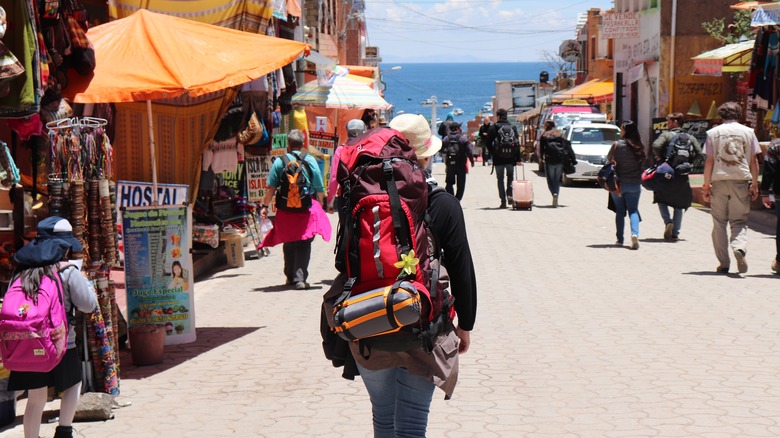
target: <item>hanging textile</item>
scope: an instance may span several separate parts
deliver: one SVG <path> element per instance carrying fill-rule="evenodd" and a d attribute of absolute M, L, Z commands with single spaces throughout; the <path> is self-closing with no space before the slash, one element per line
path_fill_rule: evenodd
<path fill-rule="evenodd" d="M 0 0 L 0 7 L 4 8 L 7 14 L 7 20 L 15 31 L 7 33 L 3 39 L 5 45 L 18 59 L 25 71 L 11 80 L 8 95 L 0 99 L 0 117 L 7 118 L 15 118 L 29 116 L 39 111 L 38 94 L 40 87 L 40 68 L 37 33 L 35 25 L 33 6 L 35 2 L 14 0 Z"/>
<path fill-rule="evenodd" d="M 10 188 L 15 186 L 20 180 L 20 172 L 13 159 L 10 151 L 5 142 L 0 141 L 0 185 L 4 188 Z"/>

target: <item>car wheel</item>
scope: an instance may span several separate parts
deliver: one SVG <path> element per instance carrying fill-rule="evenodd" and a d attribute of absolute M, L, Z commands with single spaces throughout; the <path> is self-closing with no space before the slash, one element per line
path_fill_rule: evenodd
<path fill-rule="evenodd" d="M 564 174 L 562 177 L 562 185 L 566 187 L 568 187 L 572 185 L 573 180 L 566 175 Z"/>

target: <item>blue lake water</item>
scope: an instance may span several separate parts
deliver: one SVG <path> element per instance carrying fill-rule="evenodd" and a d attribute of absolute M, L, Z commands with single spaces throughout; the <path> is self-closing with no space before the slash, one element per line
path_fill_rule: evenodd
<path fill-rule="evenodd" d="M 456 107 L 464 111 L 463 115 L 455 116 L 455 120 L 461 122 L 473 119 L 480 111 L 484 104 L 491 101 L 491 96 L 495 95 L 495 81 L 508 80 L 533 80 L 538 81 L 540 72 L 547 71 L 551 79 L 555 74 L 554 70 L 549 64 L 533 62 L 517 63 L 442 63 L 382 64 L 380 68 L 386 85 L 385 99 L 395 106 L 395 113 L 420 113 L 430 118 L 432 107 L 421 105 L 421 101 L 435 95 L 439 103 L 446 99 L 452 100 L 453 104 L 452 108 L 437 108 L 437 117 L 444 119 L 447 113 Z M 390 70 L 396 66 L 401 66 L 400 70 Z"/>

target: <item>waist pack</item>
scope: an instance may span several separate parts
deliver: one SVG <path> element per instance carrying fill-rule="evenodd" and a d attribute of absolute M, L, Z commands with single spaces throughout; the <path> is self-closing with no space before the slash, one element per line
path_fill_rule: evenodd
<path fill-rule="evenodd" d="M 68 326 L 64 303 L 62 283 L 59 274 L 55 271 L 50 275 L 42 276 L 36 299 L 29 299 L 23 290 L 20 276 L 16 278 L 5 294 L 0 314 L 0 353 L 5 368 L 13 371 L 28 372 L 48 372 L 59 364 L 67 348 Z"/>
<path fill-rule="evenodd" d="M 645 170 L 642 174 L 642 186 L 646 189 L 652 191 L 660 191 L 667 187 L 674 179 L 675 171 L 668 163 L 663 162 Z"/>

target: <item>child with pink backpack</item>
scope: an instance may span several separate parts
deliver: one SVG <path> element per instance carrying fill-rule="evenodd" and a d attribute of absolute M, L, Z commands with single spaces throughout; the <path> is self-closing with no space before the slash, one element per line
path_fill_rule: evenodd
<path fill-rule="evenodd" d="M 7 390 L 12 391 L 28 390 L 28 399 L 23 421 L 25 438 L 38 437 L 43 412 L 47 399 L 47 386 L 54 386 L 57 393 L 62 393 L 59 421 L 54 438 L 73 437 L 72 423 L 80 395 L 82 374 L 80 361 L 75 343 L 74 306 L 84 313 L 92 313 L 97 307 L 97 298 L 93 287 L 75 266 L 67 263 L 68 256 L 73 252 L 82 252 L 82 245 L 73 237 L 71 224 L 65 219 L 56 216 L 43 219 L 38 225 L 38 235 L 34 240 L 15 253 L 14 258 L 17 267 L 0 309 L 0 350 L 5 368 L 11 370 Z"/>

